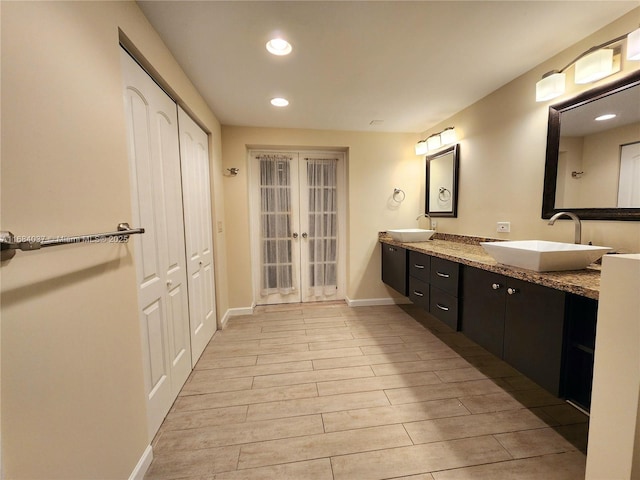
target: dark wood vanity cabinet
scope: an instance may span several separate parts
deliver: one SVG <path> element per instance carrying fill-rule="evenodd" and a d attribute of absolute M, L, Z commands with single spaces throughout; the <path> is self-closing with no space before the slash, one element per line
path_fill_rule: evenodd
<path fill-rule="evenodd" d="M 567 303 L 567 313 L 565 343 L 564 397 L 584 410 L 589 411 L 590 407 L 592 387 L 598 301 L 593 299 L 568 294 Z"/>
<path fill-rule="evenodd" d="M 431 267 L 431 256 L 413 251 L 409 251 L 409 261 L 408 265 L 409 273 L 409 287 L 408 294 L 409 298 L 413 303 L 422 307 L 428 311 L 430 302 L 430 285 L 429 283 Z"/>
<path fill-rule="evenodd" d="M 430 313 L 455 330 L 459 330 L 459 303 L 458 299 L 460 271 L 460 264 L 444 259 L 436 257 L 432 257 L 431 262 L 430 287 L 430 300 L 429 309 Z"/>
<path fill-rule="evenodd" d="M 495 273 L 465 266 L 462 285 L 463 299 L 461 303 L 461 330 L 469 338 L 501 359 L 503 355 L 504 331 L 504 319 L 506 299 L 505 277 Z"/>
<path fill-rule="evenodd" d="M 461 323 L 462 332 L 477 343 L 498 356 L 543 387 L 556 395 L 560 395 L 562 391 L 563 340 L 565 313 L 565 293 L 557 290 L 470 267 L 466 267 L 464 272 Z"/>
<path fill-rule="evenodd" d="M 406 297 L 408 294 L 408 272 L 407 267 L 408 257 L 406 249 L 388 244 L 382 242 L 381 246 L 382 256 L 382 281 Z"/>

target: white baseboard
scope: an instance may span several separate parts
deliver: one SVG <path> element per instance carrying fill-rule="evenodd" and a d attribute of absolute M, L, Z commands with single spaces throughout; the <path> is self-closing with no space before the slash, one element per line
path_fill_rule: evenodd
<path fill-rule="evenodd" d="M 254 313 L 254 307 L 241 307 L 239 308 L 232 308 L 227 310 L 223 316 L 220 323 L 220 329 L 224 329 L 226 325 L 230 318 L 234 316 L 251 315 Z"/>
<path fill-rule="evenodd" d="M 347 297 L 344 299 L 349 307 L 374 306 L 408 304 L 412 303 L 409 299 L 405 297 L 391 298 L 390 297 L 384 298 L 362 299 L 351 299 Z"/>
<path fill-rule="evenodd" d="M 146 473 L 150 466 L 153 459 L 153 454 L 151 445 L 148 445 L 142 455 L 130 476 L 128 480 L 143 480 Z"/>

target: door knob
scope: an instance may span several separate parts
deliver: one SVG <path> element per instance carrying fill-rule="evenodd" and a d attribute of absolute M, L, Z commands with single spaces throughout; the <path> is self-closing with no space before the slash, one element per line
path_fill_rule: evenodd
<path fill-rule="evenodd" d="M 509 287 L 507 290 L 507 292 L 509 295 L 513 295 L 519 292 L 518 291 L 516 288 Z"/>
<path fill-rule="evenodd" d="M 502 285 L 498 283 L 493 283 L 492 285 L 492 289 L 497 290 L 503 287 L 502 286 Z"/>
<path fill-rule="evenodd" d="M 302 234 L 302 238 L 306 239 L 308 236 L 308 235 L 306 232 Z"/>
<path fill-rule="evenodd" d="M 166 283 L 167 287 L 171 287 L 173 283 L 173 281 L 171 280 L 167 280 Z"/>
<path fill-rule="evenodd" d="M 295 239 L 299 238 L 298 237 L 298 233 L 293 233 L 292 237 Z"/>

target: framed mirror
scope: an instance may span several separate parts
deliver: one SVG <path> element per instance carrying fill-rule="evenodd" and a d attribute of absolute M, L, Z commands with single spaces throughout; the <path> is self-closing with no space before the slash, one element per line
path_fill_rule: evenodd
<path fill-rule="evenodd" d="M 426 182 L 425 211 L 432 217 L 457 217 L 458 183 L 459 157 L 459 145 L 456 144 L 433 155 L 426 156 Z"/>
<path fill-rule="evenodd" d="M 572 211 L 582 219 L 605 220 L 625 220 L 640 221 L 640 70 L 630 75 L 604 86 L 592 89 L 564 102 L 549 107 L 548 131 L 543 195 L 542 218 L 547 219 L 559 211 Z"/>

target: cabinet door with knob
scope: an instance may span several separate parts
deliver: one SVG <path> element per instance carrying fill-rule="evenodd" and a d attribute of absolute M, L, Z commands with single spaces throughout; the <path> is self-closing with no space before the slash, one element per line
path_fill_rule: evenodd
<path fill-rule="evenodd" d="M 461 318 L 461 330 L 469 338 L 498 357 L 502 357 L 504 336 L 504 319 L 506 295 L 506 277 L 492 272 L 485 271 L 475 268 L 466 268 L 463 277 L 463 296 Z"/>
<path fill-rule="evenodd" d="M 503 359 L 556 396 L 561 394 L 561 376 L 565 307 L 565 293 L 554 289 L 515 279 L 508 279 L 505 319 Z"/>
<path fill-rule="evenodd" d="M 471 339 L 505 361 L 555 395 L 560 395 L 565 309 L 565 293 L 554 289 L 471 267 L 466 267 L 463 274 L 462 324 L 462 332 Z"/>

